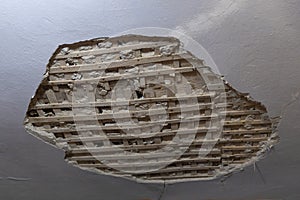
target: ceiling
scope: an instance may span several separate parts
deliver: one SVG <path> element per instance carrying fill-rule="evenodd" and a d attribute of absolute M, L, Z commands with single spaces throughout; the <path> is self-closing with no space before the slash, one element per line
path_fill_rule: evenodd
<path fill-rule="evenodd" d="M 300 20 L 300 0 L 267 0 L 263 1 L 227 0 L 220 1 L 214 0 L 192 0 L 186 1 L 174 0 L 158 1 L 119 0 L 103 1 L 98 0 L 72 1 L 2 0 L 0 8 L 0 34 L 1 38 L 0 55 L 1 79 L 0 114 L 0 199 L 21 199 L 25 200 L 42 199 L 69 199 L 142 200 L 148 199 L 155 200 L 160 198 L 164 200 L 235 199 L 300 199 L 299 187 L 300 183 L 300 155 L 299 151 L 300 139 L 300 103 L 299 99 L 300 89 Z M 169 185 L 164 189 L 163 185 L 155 184 L 141 184 L 119 178 L 99 175 L 84 171 L 67 164 L 64 160 L 64 152 L 48 145 L 26 133 L 22 125 L 24 116 L 30 99 L 42 78 L 48 60 L 59 44 L 70 43 L 97 37 L 118 35 L 140 27 L 159 27 L 180 31 L 191 37 L 205 48 L 217 65 L 219 71 L 231 85 L 242 92 L 249 92 L 254 99 L 263 102 L 272 116 L 282 116 L 279 132 L 281 141 L 264 159 L 225 179 L 220 180 L 183 183 Z"/>

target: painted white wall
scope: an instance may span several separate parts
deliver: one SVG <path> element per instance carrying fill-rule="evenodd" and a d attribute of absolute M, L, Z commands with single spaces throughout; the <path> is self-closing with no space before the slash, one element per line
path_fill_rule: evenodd
<path fill-rule="evenodd" d="M 299 151 L 300 141 L 300 102 L 298 98 L 300 90 L 300 0 L 201 0 L 155 0 L 149 1 L 127 0 L 91 0 L 79 1 L 43 0 L 2 0 L 0 8 L 0 78 L 1 82 L 0 91 L 0 199 L 74 199 L 84 199 L 127 200 L 148 198 L 158 199 L 162 185 L 144 185 L 117 178 L 98 175 L 83 171 L 68 165 L 63 159 L 63 152 L 45 144 L 26 133 L 21 125 L 30 98 L 39 84 L 49 58 L 59 44 L 75 42 L 101 36 L 111 36 L 132 28 L 149 27 L 158 27 L 169 28 L 181 31 L 192 37 L 206 48 L 217 64 L 221 73 L 225 75 L 226 80 L 240 91 L 249 92 L 255 99 L 264 102 L 272 115 L 283 115 L 280 131 L 281 141 L 264 160 L 257 163 L 258 169 L 251 166 L 229 178 L 224 182 L 219 181 L 197 182 L 171 185 L 167 187 L 163 200 L 180 200 L 184 199 L 195 200 L 212 198 L 217 199 L 255 199 L 262 198 L 285 199 L 300 199 L 299 187 L 300 183 L 300 155 Z M 17 181 L 13 178 L 31 178 Z"/>

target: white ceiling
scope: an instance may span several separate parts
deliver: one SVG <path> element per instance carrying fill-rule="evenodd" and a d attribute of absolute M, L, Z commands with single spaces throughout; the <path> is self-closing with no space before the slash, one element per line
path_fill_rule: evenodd
<path fill-rule="evenodd" d="M 26 200 L 41 199 L 65 199 L 80 200 L 84 199 L 127 200 L 158 199 L 163 185 L 139 184 L 127 180 L 94 174 L 70 166 L 63 159 L 64 153 L 34 138 L 25 132 L 22 126 L 22 122 L 30 98 L 40 82 L 49 58 L 59 44 L 70 43 L 102 36 L 112 36 L 133 28 L 150 27 L 168 28 L 183 32 L 204 46 L 214 60 L 227 81 L 240 91 L 250 93 L 255 99 L 264 102 L 272 116 L 282 115 L 282 120 L 279 128 L 281 140 L 265 159 L 258 162 L 256 168 L 250 166 L 223 181 L 219 180 L 203 182 L 195 182 L 176 184 L 167 186 L 162 199 L 166 200 L 233 199 L 300 199 L 300 175 L 299 171 L 300 164 L 300 102 L 298 98 L 300 91 L 300 0 L 254 0 L 250 1 L 242 0 L 191 0 L 187 1 L 175 0 L 160 0 L 147 1 L 129 0 L 125 1 L 117 0 L 105 1 L 96 0 L 74 1 L 2 0 L 0 8 L 0 34 L 1 38 L 0 53 L 1 80 L 0 115 L 0 199 L 22 199 Z"/>

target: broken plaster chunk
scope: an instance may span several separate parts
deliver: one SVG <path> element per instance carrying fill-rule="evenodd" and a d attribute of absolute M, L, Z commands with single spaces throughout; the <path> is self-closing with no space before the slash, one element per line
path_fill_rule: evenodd
<path fill-rule="evenodd" d="M 104 96 L 109 92 L 103 89 L 102 88 L 99 92 L 99 94 L 102 96 Z"/>
<path fill-rule="evenodd" d="M 57 77 L 61 79 L 64 78 L 65 74 L 63 73 L 59 74 L 56 74 Z"/>
<path fill-rule="evenodd" d="M 254 151 L 250 149 L 247 149 L 243 152 L 248 153 L 252 153 Z"/>
<path fill-rule="evenodd" d="M 82 79 L 82 75 L 78 73 L 74 73 L 71 78 L 73 79 L 71 80 L 78 80 Z"/>
<path fill-rule="evenodd" d="M 90 64 L 95 63 L 95 58 L 97 58 L 93 55 L 88 55 L 90 56 L 82 56 L 83 61 L 87 64 Z"/>
<path fill-rule="evenodd" d="M 79 48 L 79 51 L 84 51 L 91 50 L 94 48 L 91 46 L 83 46 Z"/>
<path fill-rule="evenodd" d="M 244 127 L 248 130 L 250 130 L 254 128 L 251 124 L 245 124 Z"/>
<path fill-rule="evenodd" d="M 229 84 L 207 67 L 205 73 L 199 73 L 188 60 L 183 61 L 170 55 L 188 54 L 195 62 L 203 62 L 183 48 L 179 40 L 174 38 L 128 35 L 114 38 L 108 38 L 99 43 L 99 39 L 67 45 L 62 49 L 58 49 L 59 55 L 53 54 L 42 82 L 30 103 L 24 122 L 25 126 L 28 131 L 46 142 L 64 150 L 66 154 L 66 161 L 76 166 L 102 174 L 108 174 L 145 182 L 170 182 L 213 179 L 221 176 L 225 176 L 258 159 L 278 142 L 277 122 L 271 120 L 264 106 L 232 88 Z M 146 53 L 151 49 L 155 49 L 155 59 L 150 59 Z M 57 73 L 55 67 L 69 65 L 64 72 L 60 68 Z M 205 152 L 207 156 L 201 158 L 201 163 L 197 162 L 198 156 Z M 99 163 L 94 163 L 95 157 L 105 165 L 99 169 Z M 89 165 L 81 164 L 83 159 L 88 161 Z M 166 164 L 153 171 L 156 165 Z M 139 50 L 133 49 L 135 45 L 139 45 Z M 137 54 L 139 59 L 127 60 L 134 58 Z M 239 163 L 229 161 L 238 159 Z M 58 77 L 54 81 L 50 76 Z M 132 171 L 123 171 L 129 167 Z M 138 168 L 140 175 L 135 173 Z M 241 154 L 246 157 L 241 159 Z M 72 52 L 75 48 L 76 54 Z"/>
<path fill-rule="evenodd" d="M 110 42 L 101 42 L 100 44 L 99 42 L 97 46 L 100 48 L 108 48 L 112 47 L 113 44 Z"/>
<path fill-rule="evenodd" d="M 146 86 L 145 78 L 143 77 L 141 78 L 140 79 L 140 87 L 143 88 Z"/>
<path fill-rule="evenodd" d="M 139 68 L 137 67 L 133 67 L 135 68 L 126 69 L 125 72 L 128 73 L 132 73 L 137 74 L 139 72 Z"/>
<path fill-rule="evenodd" d="M 89 76 L 93 78 L 96 78 L 100 76 L 100 73 L 99 73 L 95 71 L 91 71 L 93 72 L 89 73 Z"/>
<path fill-rule="evenodd" d="M 77 65 L 79 61 L 77 59 L 67 58 L 66 61 L 66 65 L 68 66 Z"/>
<path fill-rule="evenodd" d="M 123 50 L 125 51 L 121 51 L 120 54 L 120 58 L 123 59 L 130 59 L 134 58 L 134 52 L 131 50 Z"/>
<path fill-rule="evenodd" d="M 175 53 L 175 51 L 177 47 L 178 46 L 172 45 L 167 45 L 165 46 L 159 48 L 161 49 L 159 49 L 161 54 L 165 56 L 168 56 L 174 53 Z"/>
<path fill-rule="evenodd" d="M 105 61 L 103 62 L 108 61 L 114 60 L 117 56 L 114 54 L 105 54 L 101 56 L 100 57 L 101 61 Z"/>
<path fill-rule="evenodd" d="M 245 119 L 245 121 L 253 121 L 255 118 L 256 117 L 252 115 L 248 115 Z"/>
<path fill-rule="evenodd" d="M 69 47 L 64 47 L 61 51 L 60 53 L 63 55 L 66 55 L 70 53 L 70 51 Z"/>
<path fill-rule="evenodd" d="M 164 80 L 164 83 L 168 85 L 172 84 L 171 83 L 171 80 Z"/>

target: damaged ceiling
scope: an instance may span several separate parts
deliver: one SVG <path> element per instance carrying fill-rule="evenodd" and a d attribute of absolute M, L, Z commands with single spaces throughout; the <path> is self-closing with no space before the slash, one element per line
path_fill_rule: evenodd
<path fill-rule="evenodd" d="M 300 113 L 299 92 L 299 57 L 300 33 L 299 12 L 300 2 L 296 0 L 279 1 L 235 1 L 231 0 L 219 1 L 215 0 L 209 1 L 153 1 L 149 2 L 133 1 L 83 1 L 72 4 L 62 1 L 30 1 L 4 0 L 0 8 L 1 60 L 0 80 L 2 80 L 0 102 L 1 113 L 0 156 L 0 199 L 98 199 L 102 197 L 106 199 L 160 199 L 168 200 L 195 199 L 299 199 L 300 195 L 298 188 L 300 179 L 299 174 L 300 158 L 298 152 L 300 143 L 299 134 L 300 126 L 298 122 Z M 64 152 L 47 145 L 26 133 L 22 125 L 29 100 L 40 82 L 50 55 L 57 48 L 57 44 L 70 43 L 100 36 L 122 35 L 122 31 L 145 26 L 151 27 L 156 26 L 183 31 L 205 47 L 217 64 L 221 73 L 230 84 L 240 92 L 248 92 L 256 100 L 265 105 L 270 116 L 282 116 L 279 127 L 280 143 L 263 159 L 228 177 L 209 181 L 199 181 L 169 185 L 165 188 L 160 184 L 142 184 L 120 178 L 91 173 L 74 167 L 63 160 Z"/>
<path fill-rule="evenodd" d="M 277 123 L 268 116 L 265 106 L 251 99 L 248 94 L 242 94 L 234 89 L 200 60 L 183 49 L 184 45 L 178 39 L 169 37 L 149 37 L 138 35 L 127 35 L 111 38 L 101 38 L 60 46 L 51 58 L 42 81 L 30 103 L 25 120 L 25 128 L 31 133 L 39 138 L 64 150 L 66 154 L 65 159 L 71 164 L 87 170 L 136 180 L 140 182 L 170 183 L 213 179 L 230 173 L 258 161 L 278 140 Z"/>

